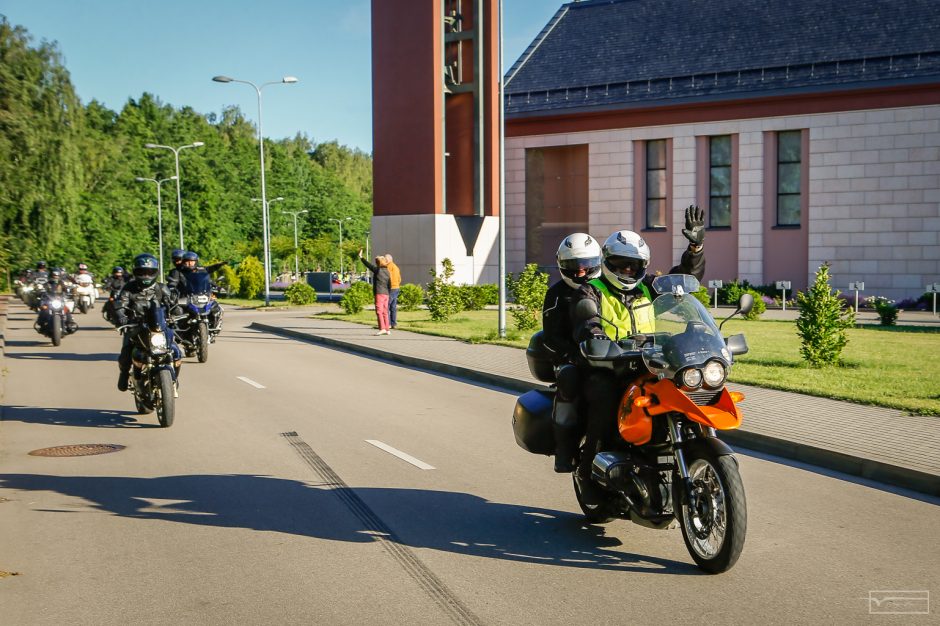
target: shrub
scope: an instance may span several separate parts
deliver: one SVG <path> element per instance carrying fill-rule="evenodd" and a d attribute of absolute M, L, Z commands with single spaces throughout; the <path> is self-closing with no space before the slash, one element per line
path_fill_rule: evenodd
<path fill-rule="evenodd" d="M 511 311 L 516 327 L 520 331 L 533 330 L 539 328 L 541 323 L 541 313 L 548 287 L 548 274 L 539 271 L 537 265 L 531 263 L 526 265 L 524 269 L 517 277 L 510 273 L 507 277 L 507 289 L 518 306 Z"/>
<path fill-rule="evenodd" d="M 240 263 L 236 273 L 239 280 L 240 293 L 243 297 L 251 299 L 256 297 L 262 292 L 264 285 L 264 269 L 262 264 L 259 259 L 253 256 L 247 256 Z"/>
<path fill-rule="evenodd" d="M 458 288 L 458 294 L 461 300 L 462 310 L 482 310 L 485 306 L 498 304 L 498 285 L 492 284 L 485 284 L 483 285 L 460 285 Z"/>
<path fill-rule="evenodd" d="M 702 287 L 697 291 L 691 294 L 702 303 L 706 308 L 710 307 L 712 303 L 711 301 L 712 299 L 709 291 L 706 288 Z"/>
<path fill-rule="evenodd" d="M 875 310 L 879 317 L 881 325 L 887 326 L 891 326 L 895 325 L 900 310 L 893 301 L 881 296 L 873 296 L 865 299 L 865 304 Z"/>
<path fill-rule="evenodd" d="M 409 283 L 401 285 L 398 297 L 398 305 L 401 310 L 408 311 L 412 311 L 417 310 L 424 300 L 424 290 L 418 285 Z"/>
<path fill-rule="evenodd" d="M 305 305 L 315 303 L 317 299 L 316 291 L 310 286 L 303 282 L 295 282 L 288 287 L 285 291 L 285 297 L 290 304 L 299 305 Z"/>
<path fill-rule="evenodd" d="M 846 330 L 854 325 L 854 311 L 850 308 L 844 308 L 838 292 L 832 293 L 829 283 L 829 264 L 824 264 L 817 270 L 814 282 L 806 292 L 800 292 L 797 297 L 800 310 L 800 314 L 796 322 L 797 332 L 801 339 L 801 355 L 814 368 L 838 363 L 842 352 L 848 340 Z"/>
<path fill-rule="evenodd" d="M 442 262 L 442 272 L 438 275 L 434 267 L 430 268 L 429 275 L 433 278 L 427 285 L 427 304 L 432 320 L 440 322 L 446 321 L 461 310 L 462 303 L 457 287 L 450 282 L 454 272 L 453 262 L 448 258 L 444 258 Z"/>
<path fill-rule="evenodd" d="M 221 288 L 224 288 L 226 296 L 231 297 L 239 293 L 240 284 L 240 280 L 238 275 L 234 269 L 226 265 L 219 269 L 220 276 L 218 283 Z"/>
<path fill-rule="evenodd" d="M 361 312 L 366 304 L 373 304 L 374 298 L 371 285 L 364 282 L 358 281 L 352 283 L 345 291 L 339 303 L 347 314 L 355 314 Z"/>
<path fill-rule="evenodd" d="M 749 312 L 742 317 L 748 320 L 757 320 L 766 310 L 766 303 L 763 296 L 754 289 L 749 288 L 744 290 L 745 293 L 749 293 L 754 299 L 754 305 L 750 312 Z"/>

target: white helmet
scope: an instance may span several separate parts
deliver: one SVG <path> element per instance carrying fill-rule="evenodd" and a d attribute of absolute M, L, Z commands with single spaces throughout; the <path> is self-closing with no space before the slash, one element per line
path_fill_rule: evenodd
<path fill-rule="evenodd" d="M 611 285 L 619 290 L 626 291 L 632 290 L 644 278 L 650 258 L 650 250 L 647 244 L 637 233 L 627 230 L 621 230 L 610 235 L 603 245 L 603 262 L 602 269 L 604 276 Z"/>
<path fill-rule="evenodd" d="M 563 281 L 572 288 L 576 289 L 582 284 L 599 277 L 601 273 L 601 249 L 599 243 L 589 235 L 584 233 L 572 233 L 561 242 L 556 255 L 557 264 Z M 583 269 L 585 274 L 579 275 Z"/>

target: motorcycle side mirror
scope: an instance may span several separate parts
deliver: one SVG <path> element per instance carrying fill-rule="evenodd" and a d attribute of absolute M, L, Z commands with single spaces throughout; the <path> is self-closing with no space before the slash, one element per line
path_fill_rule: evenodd
<path fill-rule="evenodd" d="M 728 320 L 739 314 L 743 316 L 750 312 L 752 309 L 754 304 L 754 300 L 752 295 L 748 293 L 742 293 L 739 299 L 738 306 L 736 310 L 724 320 L 723 320 L 719 326 L 719 331 Z"/>

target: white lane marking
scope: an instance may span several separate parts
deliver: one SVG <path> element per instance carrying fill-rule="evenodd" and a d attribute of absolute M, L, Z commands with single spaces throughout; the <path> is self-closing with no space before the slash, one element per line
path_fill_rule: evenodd
<path fill-rule="evenodd" d="M 423 470 L 432 470 L 436 468 L 432 466 L 380 441 L 374 440 L 366 440 L 366 442 L 387 452 Z"/>
<path fill-rule="evenodd" d="M 262 385 L 246 377 L 242 376 L 237 376 L 236 378 L 256 388 L 261 389 L 265 389 L 265 386 Z"/>

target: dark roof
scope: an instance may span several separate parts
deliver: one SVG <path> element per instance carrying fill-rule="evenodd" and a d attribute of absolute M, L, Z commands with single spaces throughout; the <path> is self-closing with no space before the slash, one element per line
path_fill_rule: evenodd
<path fill-rule="evenodd" d="M 726 99 L 804 91 L 828 91 L 879 85 L 940 81 L 940 0 L 591 0 L 564 4 L 506 75 L 507 114 L 553 113 L 696 100 Z"/>

